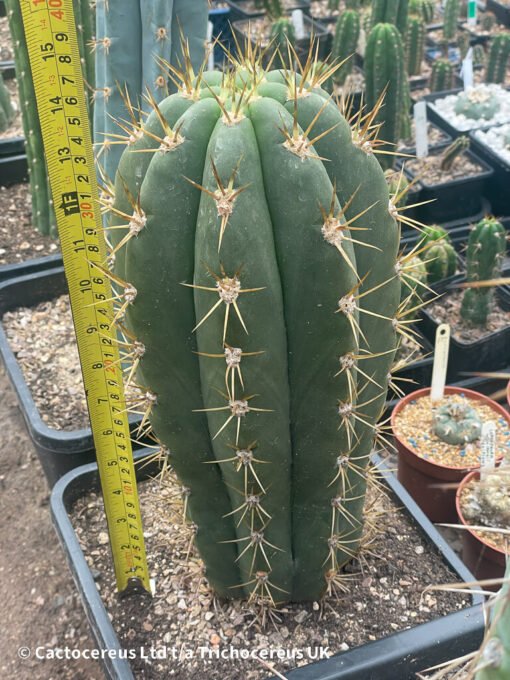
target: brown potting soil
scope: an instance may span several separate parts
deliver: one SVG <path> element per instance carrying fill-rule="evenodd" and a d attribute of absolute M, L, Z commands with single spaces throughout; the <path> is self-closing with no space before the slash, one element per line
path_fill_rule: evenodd
<path fill-rule="evenodd" d="M 347 566 L 343 583 L 344 591 L 321 602 L 280 605 L 263 626 L 261 615 L 243 601 L 223 602 L 214 598 L 202 576 L 202 563 L 192 548 L 192 531 L 182 520 L 182 501 L 176 481 L 163 485 L 153 480 L 140 485 L 141 501 L 150 572 L 155 584 L 154 599 L 117 598 L 101 499 L 94 493 L 76 502 L 71 519 L 88 562 L 97 577 L 96 583 L 124 649 L 131 650 L 135 658 L 131 661 L 136 677 L 154 680 L 204 678 L 211 680 L 257 680 L 311 661 L 306 650 L 311 647 L 311 654 L 320 653 L 316 648 L 328 648 L 330 654 L 339 652 L 460 609 L 469 603 L 465 594 L 424 592 L 426 586 L 457 581 L 455 576 L 394 501 L 371 490 L 369 505 L 372 522 L 376 522 L 378 533 L 366 542 L 362 561 Z M 151 647 L 168 655 L 163 659 L 140 658 L 141 647 L 148 655 Z M 255 658 L 237 660 L 240 649 L 253 654 Z M 292 659 L 293 650 L 305 650 L 303 659 Z M 262 657 L 261 650 L 273 650 L 271 657 Z M 276 649 L 284 658 L 278 659 Z"/>
<path fill-rule="evenodd" d="M 12 45 L 12 40 L 10 34 L 7 17 L 0 17 L 0 61 L 12 61 L 14 57 Z"/>
<path fill-rule="evenodd" d="M 416 159 L 410 160 L 406 163 L 406 167 L 425 184 L 430 185 L 436 185 L 446 183 L 453 180 L 475 175 L 480 174 L 485 171 L 479 164 L 472 160 L 465 154 L 461 154 L 454 159 L 452 166 L 449 170 L 442 170 L 440 166 L 442 159 L 441 154 L 431 154 L 427 157 L 422 159 Z"/>
<path fill-rule="evenodd" d="M 55 239 L 40 234 L 34 227 L 31 220 L 31 198 L 29 185 L 24 183 L 6 187 L 0 187 L 0 204 L 3 208 L 0 212 L 0 265 L 18 263 L 35 258 L 59 253 L 59 245 Z"/>
<path fill-rule="evenodd" d="M 468 444 L 453 445 L 443 441 L 432 431 L 433 416 L 436 406 L 433 406 L 429 396 L 424 396 L 411 401 L 395 416 L 395 432 L 401 440 L 421 458 L 443 465 L 456 468 L 469 468 L 479 466 L 481 450 L 480 441 L 475 441 Z M 508 423 L 499 413 L 495 413 L 489 405 L 468 398 L 459 394 L 451 394 L 446 396 L 437 406 L 447 403 L 456 403 L 463 404 L 467 401 L 478 413 L 482 422 L 495 421 L 497 436 L 496 454 L 498 458 L 507 452 L 510 445 L 510 432 Z"/>

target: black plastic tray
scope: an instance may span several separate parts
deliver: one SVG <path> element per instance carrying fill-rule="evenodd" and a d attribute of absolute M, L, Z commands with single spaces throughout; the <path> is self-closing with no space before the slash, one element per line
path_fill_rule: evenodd
<path fill-rule="evenodd" d="M 0 61 L 0 71 L 4 80 L 8 80 L 12 79 L 16 77 L 14 61 L 10 60 L 11 61 Z"/>
<path fill-rule="evenodd" d="M 471 652 L 478 648 L 483 638 L 484 624 L 481 597 L 473 593 L 471 607 L 356 648 L 328 659 L 286 673 L 288 680 L 413 680 L 417 672 L 431 666 Z M 106 611 L 72 525 L 69 514 L 74 502 L 90 491 L 99 489 L 97 465 L 92 464 L 70 472 L 56 484 L 51 495 L 51 512 L 54 525 L 64 551 L 99 649 L 121 650 L 121 645 Z M 474 581 L 472 575 L 394 476 L 384 465 L 380 458 L 375 457 L 374 462 L 385 474 L 386 483 L 398 500 L 406 509 L 425 539 L 434 545 L 461 581 Z M 124 659 L 110 659 L 106 653 L 103 669 L 108 680 L 135 680 L 128 662 Z M 150 467 L 137 467 L 137 478 L 141 481 L 152 472 Z M 137 461 L 144 456 L 144 451 L 136 453 Z"/>
<path fill-rule="evenodd" d="M 510 28 L 510 8 L 501 4 L 495 0 L 487 0 L 486 6 L 486 10 L 494 13 L 499 23 L 501 23 Z"/>
<path fill-rule="evenodd" d="M 64 294 L 67 288 L 63 267 L 27 275 L 0 284 L 0 354 L 5 365 L 8 376 L 15 391 L 29 433 L 50 487 L 62 476 L 70 470 L 95 460 L 95 452 L 92 434 L 90 428 L 71 431 L 59 431 L 49 427 L 43 422 L 17 360 L 6 337 L 1 320 L 5 312 L 21 307 L 30 307 Z M 137 418 L 130 418 L 132 428 L 141 421 Z"/>
<path fill-rule="evenodd" d="M 24 153 L 19 155 L 7 156 L 0 156 L 0 186 L 8 186 L 27 181 L 28 177 L 28 166 L 27 157 Z"/>
<path fill-rule="evenodd" d="M 0 265 L 0 283 L 9 280 L 48 270 L 57 268 L 62 266 L 62 257 L 59 253 L 52 255 L 46 256 L 39 258 L 35 258 L 14 264 Z"/>

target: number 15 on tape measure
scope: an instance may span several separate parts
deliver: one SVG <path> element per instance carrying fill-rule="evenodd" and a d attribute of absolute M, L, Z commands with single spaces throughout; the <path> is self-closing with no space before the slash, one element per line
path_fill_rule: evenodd
<path fill-rule="evenodd" d="M 54 204 L 91 424 L 95 444 L 118 590 L 125 593 L 136 588 L 150 589 L 136 481 L 122 379 L 122 365 L 112 321 L 114 316 L 110 281 L 102 272 L 106 259 L 106 247 L 102 227 L 92 145 L 72 0 L 21 0 L 21 10 L 37 104 L 52 195 Z"/>

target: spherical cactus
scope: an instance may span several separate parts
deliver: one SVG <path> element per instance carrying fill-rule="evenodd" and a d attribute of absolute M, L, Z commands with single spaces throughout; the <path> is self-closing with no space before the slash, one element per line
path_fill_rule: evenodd
<path fill-rule="evenodd" d="M 443 441 L 451 445 L 460 445 L 472 442 L 477 440 L 481 437 L 482 423 L 478 412 L 467 403 L 451 402 L 438 407 L 433 416 L 433 431 L 436 436 Z"/>
<path fill-rule="evenodd" d="M 433 61 L 429 83 L 429 88 L 431 92 L 440 92 L 454 89 L 455 73 L 453 65 L 450 60 L 444 58 L 440 58 Z"/>
<path fill-rule="evenodd" d="M 450 237 L 448 231 L 442 227 L 434 224 L 435 225 L 425 225 L 422 229 L 422 237 L 421 241 L 423 245 L 431 242 L 445 239 L 450 243 Z"/>
<path fill-rule="evenodd" d="M 264 602 L 316 600 L 333 586 L 342 566 L 351 559 L 361 535 L 367 463 L 385 400 L 387 376 L 396 343 L 400 286 L 395 270 L 399 238 L 383 173 L 373 153 L 373 138 L 360 122 L 352 128 L 317 82 L 289 71 L 263 72 L 255 60 L 235 67 L 228 74 L 202 73 L 192 87 L 185 84 L 151 113 L 122 157 L 117 175 L 112 225 L 125 227 L 110 230 L 116 256 L 116 278 L 125 285 L 124 325 L 143 349 L 136 380 L 150 398 L 150 419 L 156 435 L 171 453 L 169 459 L 184 488 L 188 518 L 194 524 L 196 544 L 205 563 L 207 581 L 220 596 Z"/>
<path fill-rule="evenodd" d="M 412 76 L 420 75 L 425 52 L 426 32 L 426 27 L 422 18 L 411 16 L 408 21 L 405 41 L 406 61 L 408 74 Z"/>
<path fill-rule="evenodd" d="M 366 99 L 368 108 L 374 110 L 380 107 L 373 123 L 381 125 L 380 134 L 380 139 L 389 144 L 385 148 L 391 151 L 400 138 L 404 136 L 404 127 L 409 110 L 409 97 L 407 75 L 405 68 L 405 61 L 404 50 L 400 34 L 396 27 L 389 23 L 382 23 L 375 26 L 372 30 L 368 39 L 365 55 L 364 66 L 366 81 Z M 382 161 L 389 167 L 392 163 L 387 158 Z M 384 96 L 384 106 L 381 105 Z"/>
<path fill-rule="evenodd" d="M 458 95 L 454 108 L 455 113 L 463 115 L 467 118 L 473 120 L 482 120 L 480 119 L 490 120 L 500 109 L 500 103 L 498 97 L 490 90 L 479 88 L 472 88 Z"/>
<path fill-rule="evenodd" d="M 352 72 L 353 64 L 353 59 L 359 39 L 360 31 L 360 17 L 358 12 L 354 10 L 347 10 L 339 17 L 336 27 L 332 50 L 332 58 L 339 62 L 343 62 L 339 69 L 335 72 L 334 79 L 339 85 L 343 85 L 347 76 Z"/>
<path fill-rule="evenodd" d="M 443 240 L 431 241 L 424 249 L 421 255 L 424 261 L 428 274 L 428 282 L 432 284 L 454 275 L 456 271 L 457 261 L 457 256 L 454 247 L 444 239 Z"/>
<path fill-rule="evenodd" d="M 487 61 L 486 82 L 493 83 L 503 84 L 506 78 L 507 68 L 510 56 L 510 34 L 502 33 L 492 38 L 490 46 Z"/>
<path fill-rule="evenodd" d="M 500 222 L 493 218 L 485 218 L 475 225 L 470 234 L 466 256 L 467 262 L 467 282 L 489 281 L 497 277 L 500 273 L 503 260 L 506 249 L 506 230 Z M 477 288 L 468 288 L 464 294 L 461 307 L 461 316 L 470 323 L 477 325 L 485 325 L 489 313 L 492 294 L 492 289 L 487 287 Z"/>
<path fill-rule="evenodd" d="M 398 264 L 398 268 L 401 282 L 401 302 L 405 304 L 405 308 L 409 310 L 416 308 L 421 303 L 423 294 L 426 289 L 428 281 L 428 274 L 426 266 L 421 257 L 412 252 L 401 258 Z"/>
<path fill-rule="evenodd" d="M 460 4 L 460 0 L 446 0 L 444 7 L 443 30 L 443 35 L 446 40 L 454 40 L 457 33 L 461 7 Z"/>

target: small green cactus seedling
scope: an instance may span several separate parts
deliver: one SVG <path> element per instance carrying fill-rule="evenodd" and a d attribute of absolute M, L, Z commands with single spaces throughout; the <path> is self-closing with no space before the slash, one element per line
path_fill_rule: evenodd
<path fill-rule="evenodd" d="M 458 30 L 458 21 L 459 23 L 461 5 L 460 0 L 446 0 L 444 7 L 443 30 L 443 35 L 446 40 L 454 40 Z"/>
<path fill-rule="evenodd" d="M 407 203 L 409 187 L 409 183 L 403 171 L 396 171 L 390 168 L 384 172 L 388 187 L 391 201 L 393 206 L 397 210 L 404 207 Z"/>
<path fill-rule="evenodd" d="M 469 443 L 477 440 L 481 437 L 482 422 L 477 411 L 467 403 L 462 403 L 450 401 L 438 407 L 433 416 L 433 424 L 432 428 L 435 435 L 443 441 L 451 445 L 459 445 Z"/>
<path fill-rule="evenodd" d="M 453 89 L 455 80 L 455 73 L 453 65 L 451 61 L 445 58 L 438 58 L 433 62 L 429 82 L 429 88 L 431 92 L 440 92 Z"/>
<path fill-rule="evenodd" d="M 469 149 L 470 145 L 469 137 L 465 136 L 460 136 L 449 145 L 441 154 L 440 167 L 443 172 L 448 172 L 452 167 L 457 158 L 459 158 L 463 153 Z"/>
<path fill-rule="evenodd" d="M 510 34 L 506 33 L 502 33 L 494 37 L 491 41 L 487 61 L 486 82 L 493 83 L 503 84 L 505 81 L 510 54 Z"/>
<path fill-rule="evenodd" d="M 428 274 L 426 266 L 421 257 L 412 252 L 405 256 L 401 257 L 397 265 L 397 270 L 401 283 L 401 301 L 404 305 L 406 310 L 412 310 L 418 307 L 422 301 L 422 296 L 427 287 L 428 279 Z"/>
<path fill-rule="evenodd" d="M 448 231 L 442 227 L 434 224 L 435 225 L 425 225 L 422 229 L 422 243 L 423 245 L 427 244 L 431 242 L 445 239 L 450 243 L 450 237 Z"/>
<path fill-rule="evenodd" d="M 6 86 L 1 73 L 0 74 L 0 132 L 6 131 L 14 118 L 15 112 L 11 100 L 10 93 Z"/>
<path fill-rule="evenodd" d="M 466 257 L 467 261 L 467 281 L 473 283 L 492 280 L 499 275 L 506 250 L 506 230 L 498 220 L 489 217 L 482 220 L 472 229 L 469 238 Z M 490 309 L 492 297 L 492 289 L 487 287 L 473 288 L 466 289 L 463 298 L 461 308 L 461 315 L 464 320 L 475 325 L 485 325 Z"/>
<path fill-rule="evenodd" d="M 484 12 L 480 19 L 480 26 L 483 32 L 489 33 L 493 30 L 496 25 L 496 16 L 491 12 Z"/>
<path fill-rule="evenodd" d="M 500 109 L 500 103 L 498 98 L 495 93 L 482 87 L 474 87 L 458 95 L 454 108 L 454 112 L 459 115 L 463 115 L 467 118 L 473 120 L 491 120 Z"/>
<path fill-rule="evenodd" d="M 344 62 L 336 72 L 334 78 L 339 85 L 343 85 L 347 76 L 351 74 L 353 66 L 353 56 L 356 50 L 360 34 L 360 16 L 358 12 L 354 10 L 346 10 L 339 18 L 337 22 L 332 50 L 332 58 L 339 62 Z"/>
<path fill-rule="evenodd" d="M 428 280 L 431 284 L 436 283 L 446 278 L 455 274 L 457 265 L 457 256 L 454 247 L 445 239 L 435 241 L 431 241 L 425 248 L 422 254 L 428 274 Z"/>
<path fill-rule="evenodd" d="M 405 48 L 407 69 L 410 76 L 420 75 L 425 52 L 426 32 L 426 25 L 421 17 L 411 16 L 408 21 L 407 29 L 405 39 Z"/>

